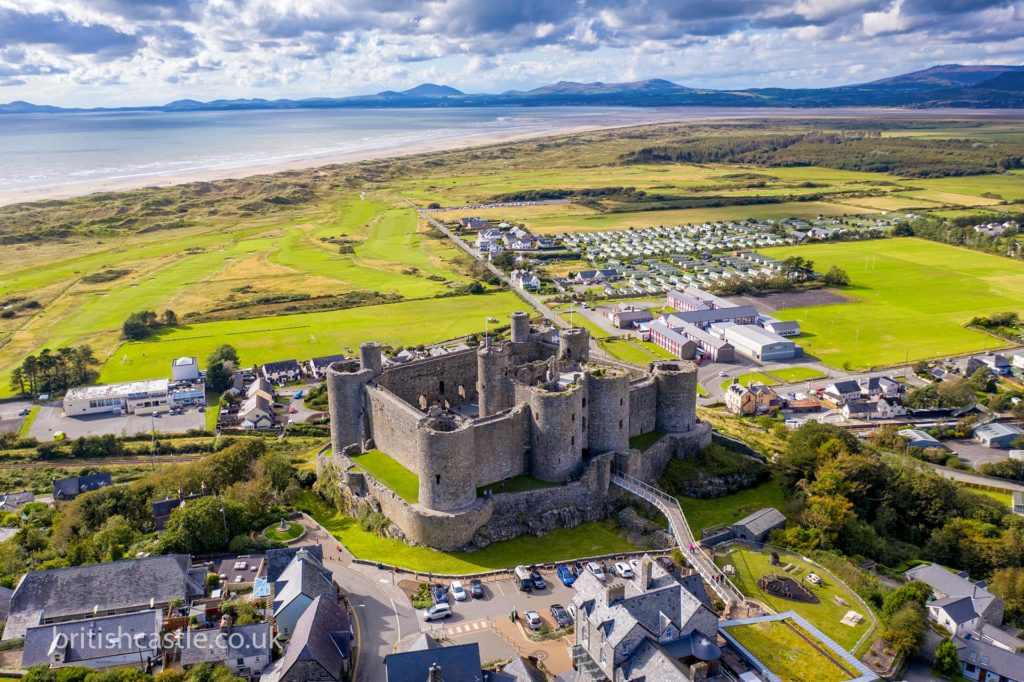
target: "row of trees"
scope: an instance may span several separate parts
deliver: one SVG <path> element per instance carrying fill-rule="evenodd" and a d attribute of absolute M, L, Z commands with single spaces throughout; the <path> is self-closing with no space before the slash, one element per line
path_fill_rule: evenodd
<path fill-rule="evenodd" d="M 126 319 L 122 326 L 122 336 L 129 340 L 140 340 L 152 335 L 161 328 L 177 326 L 178 322 L 177 314 L 172 310 L 168 309 L 159 314 L 153 311 L 146 310 L 133 313 Z"/>
<path fill-rule="evenodd" d="M 30 355 L 11 373 L 11 387 L 21 395 L 38 395 L 44 393 L 60 393 L 71 387 L 93 383 L 98 376 L 97 370 L 98 362 L 91 347 L 86 345 L 74 347 L 63 347 L 55 351 L 44 349 L 37 355 Z"/>

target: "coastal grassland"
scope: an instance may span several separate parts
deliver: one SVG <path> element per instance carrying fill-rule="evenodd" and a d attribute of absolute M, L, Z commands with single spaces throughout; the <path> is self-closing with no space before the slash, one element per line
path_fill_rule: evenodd
<path fill-rule="evenodd" d="M 102 368 L 100 380 L 103 384 L 125 381 L 140 377 L 164 376 L 172 359 L 185 355 L 205 357 L 221 343 L 230 343 L 238 350 L 242 365 L 291 358 L 299 359 L 344 352 L 346 348 L 355 350 L 361 342 L 375 340 L 398 347 L 440 341 L 481 331 L 488 316 L 503 318 L 525 305 L 510 291 L 483 295 L 451 297 L 429 302 L 418 301 L 264 318 L 255 318 L 192 324 L 169 330 L 148 340 L 123 343 Z"/>
<path fill-rule="evenodd" d="M 418 546 L 410 546 L 399 540 L 382 537 L 362 529 L 357 519 L 339 513 L 310 491 L 305 491 L 295 507 L 308 513 L 325 528 L 356 557 L 385 563 L 421 573 L 448 574 L 469 574 L 509 568 L 522 564 L 546 563 L 606 554 L 634 551 L 638 548 L 624 538 L 612 521 L 590 522 L 568 529 L 557 529 L 546 534 L 540 539 L 530 536 L 494 543 L 478 551 L 449 553 Z"/>
<path fill-rule="evenodd" d="M 778 259 L 796 255 L 812 260 L 820 272 L 837 265 L 849 274 L 853 284 L 842 292 L 852 301 L 841 304 L 779 310 L 775 315 L 800 322 L 803 334 L 795 340 L 810 354 L 832 366 L 864 367 L 891 365 L 911 360 L 948 356 L 1005 346 L 1003 341 L 963 327 L 972 317 L 1002 311 L 1019 311 L 1024 303 L 1024 264 L 1014 260 L 914 238 L 765 249 L 764 254 Z"/>
<path fill-rule="evenodd" d="M 728 631 L 736 640 L 764 665 L 771 670 L 784 682 L 841 682 L 853 678 L 785 623 L 778 620 L 729 627 Z M 802 633 L 809 637 L 810 633 Z"/>
<path fill-rule="evenodd" d="M 755 551 L 734 544 L 726 555 L 716 555 L 715 561 L 720 567 L 730 564 L 735 567 L 735 575 L 730 578 L 736 586 L 744 595 L 766 604 L 777 612 L 792 610 L 800 615 L 845 649 L 852 650 L 862 635 L 872 627 L 871 614 L 865 613 L 852 591 L 845 585 L 795 554 L 782 553 L 779 566 L 771 566 L 769 554 Z M 801 583 L 819 598 L 820 603 L 814 604 L 785 599 L 761 589 L 756 583 L 760 577 L 773 574 L 791 577 Z M 857 626 L 848 626 L 840 622 L 849 610 L 857 611 L 863 618 Z M 805 577 L 814 572 L 824 580 L 822 586 L 814 586 L 806 582 Z M 842 605 L 833 600 L 837 596 L 847 604 Z M 789 571 L 782 570 L 788 563 L 791 567 Z"/>

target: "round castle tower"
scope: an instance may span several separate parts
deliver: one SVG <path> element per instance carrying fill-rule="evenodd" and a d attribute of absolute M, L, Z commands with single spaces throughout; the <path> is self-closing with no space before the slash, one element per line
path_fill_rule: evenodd
<path fill-rule="evenodd" d="M 530 318 L 528 312 L 519 311 L 511 313 L 511 341 L 514 343 L 521 343 L 529 341 L 530 331 Z"/>
<path fill-rule="evenodd" d="M 326 375 L 333 452 L 339 453 L 352 444 L 362 447 L 365 419 L 364 385 L 371 377 L 371 372 L 363 370 L 356 360 L 345 360 L 332 364 L 327 368 Z"/>
<path fill-rule="evenodd" d="M 696 419 L 697 371 L 694 363 L 683 361 L 654 363 L 653 373 L 657 389 L 656 428 L 662 432 L 671 433 L 685 432 L 692 429 Z"/>
<path fill-rule="evenodd" d="M 501 345 L 493 346 L 489 337 L 477 353 L 477 391 L 479 410 L 479 417 L 486 417 L 511 407 L 511 395 L 510 386 L 506 376 L 509 363 L 509 352 L 507 346 Z"/>
<path fill-rule="evenodd" d="M 559 334 L 559 349 L 558 356 L 559 360 L 581 363 L 589 360 L 589 346 L 590 336 L 589 331 L 583 328 L 562 329 Z"/>
<path fill-rule="evenodd" d="M 613 451 L 624 452 L 629 448 L 630 386 L 630 379 L 626 372 L 616 368 L 602 368 L 599 372 L 588 372 L 586 380 L 588 400 L 588 446 L 590 454 L 597 455 Z"/>
<path fill-rule="evenodd" d="M 372 376 L 375 378 L 381 375 L 382 371 L 382 363 L 381 344 L 374 342 L 365 342 L 360 345 L 360 365 L 363 370 L 372 370 Z"/>
<path fill-rule="evenodd" d="M 530 403 L 532 419 L 531 429 L 532 473 L 538 479 L 550 482 L 564 482 L 577 472 L 582 463 L 582 449 L 586 447 L 585 434 L 582 426 L 585 416 L 583 401 L 586 395 L 585 384 L 573 384 L 561 390 L 557 388 L 550 390 L 541 386 L 532 387 L 530 391 Z"/>
<path fill-rule="evenodd" d="M 419 473 L 419 500 L 426 508 L 444 512 L 459 511 L 473 504 L 476 499 L 476 472 L 474 432 L 469 422 L 461 423 L 448 416 L 430 416 L 420 421 L 417 427 L 418 448 L 421 465 Z"/>

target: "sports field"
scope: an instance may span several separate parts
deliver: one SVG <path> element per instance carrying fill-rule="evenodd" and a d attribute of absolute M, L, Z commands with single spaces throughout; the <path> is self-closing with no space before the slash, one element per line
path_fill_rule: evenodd
<path fill-rule="evenodd" d="M 980 351 L 1007 345 L 999 339 L 963 328 L 973 316 L 1005 311 L 1021 311 L 1024 306 L 1024 264 L 1009 259 L 913 238 L 764 249 L 764 254 L 777 259 L 797 255 L 812 260 L 820 273 L 835 265 L 847 271 L 853 283 L 842 294 L 854 300 L 848 303 L 778 310 L 775 315 L 783 319 L 800 321 L 803 334 L 795 340 L 810 354 L 835 367 L 865 368 Z"/>
<path fill-rule="evenodd" d="M 506 318 L 510 313 L 523 308 L 524 303 L 509 291 L 495 294 L 456 297 L 427 301 L 416 301 L 332 311 L 188 325 L 174 329 L 151 340 L 122 344 L 102 368 L 100 383 L 109 383 L 164 376 L 168 373 L 171 360 L 187 354 L 203 358 L 223 342 L 233 345 L 239 352 L 242 365 L 289 359 L 303 360 L 312 357 L 357 350 L 359 343 L 372 340 L 397 347 L 442 341 L 483 330 L 486 317 Z"/>

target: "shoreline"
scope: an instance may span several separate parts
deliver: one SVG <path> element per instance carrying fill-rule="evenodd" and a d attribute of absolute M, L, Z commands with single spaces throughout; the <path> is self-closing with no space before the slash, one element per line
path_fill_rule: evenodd
<path fill-rule="evenodd" d="M 200 168 L 167 172 L 92 179 L 45 187 L 0 189 L 0 206 L 76 198 L 93 194 L 152 188 L 163 188 L 197 182 L 241 179 L 287 172 L 311 170 L 328 166 L 511 143 L 548 137 L 653 125 L 782 119 L 883 117 L 888 119 L 931 120 L 949 119 L 994 120 L 1024 117 L 1024 110 L 990 109 L 925 109 L 861 108 L 851 107 L 794 109 L 784 108 L 750 108 L 680 107 L 630 111 L 629 117 L 610 114 L 594 117 L 594 121 L 560 126 L 555 119 L 530 130 L 479 131 L 432 140 L 426 139 L 413 143 L 386 144 L 375 148 L 366 148 L 226 167 Z"/>

